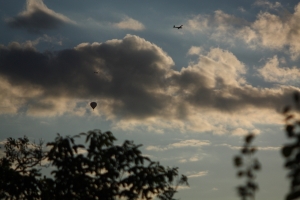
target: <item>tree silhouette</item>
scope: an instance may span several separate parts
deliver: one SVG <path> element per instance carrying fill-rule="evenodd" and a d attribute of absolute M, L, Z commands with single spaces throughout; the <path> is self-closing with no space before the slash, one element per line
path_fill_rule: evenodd
<path fill-rule="evenodd" d="M 286 134 L 289 139 L 293 140 L 293 142 L 286 144 L 282 147 L 282 154 L 286 160 L 285 165 L 286 168 L 290 170 L 288 177 L 291 181 L 290 186 L 290 190 L 286 197 L 286 200 L 290 200 L 299 198 L 300 196 L 300 134 L 299 130 L 300 126 L 300 121 L 296 116 L 297 112 L 293 111 L 292 107 L 290 106 L 286 106 L 283 112 L 285 116 L 285 126 Z M 300 100 L 299 93 L 295 93 L 294 96 L 294 100 L 296 109 L 299 110 L 300 106 Z"/>
<path fill-rule="evenodd" d="M 179 178 L 178 172 L 178 168 L 166 168 L 157 162 L 153 162 L 148 158 L 142 155 L 139 149 L 140 145 L 136 145 L 131 141 L 126 141 L 120 146 L 114 144 L 115 138 L 111 132 L 106 132 L 102 133 L 99 129 L 85 133 L 81 133 L 72 137 L 63 137 L 58 135 L 53 142 L 47 143 L 51 150 L 44 150 L 42 140 L 37 144 L 30 142 L 27 137 L 16 139 L 8 138 L 5 144 L 5 156 L 0 159 L 0 199 L 102 199 L 111 200 L 124 198 L 127 199 L 151 199 L 155 196 L 162 200 L 171 200 L 176 192 L 178 185 L 187 184 L 187 177 L 183 175 Z M 41 178 L 41 169 L 46 166 L 42 163 L 46 163 L 56 169 L 51 172 L 52 177 L 45 177 Z M 85 135 L 87 146 L 75 143 L 75 138 Z"/>
<path fill-rule="evenodd" d="M 249 133 L 249 134 L 245 136 L 243 148 L 241 148 L 240 155 L 235 156 L 233 160 L 234 165 L 238 168 L 237 176 L 240 178 L 243 177 L 246 179 L 245 184 L 237 187 L 237 191 L 242 200 L 253 199 L 254 199 L 255 195 L 255 191 L 258 190 L 258 184 L 254 182 L 255 177 L 255 171 L 257 171 L 261 169 L 261 165 L 257 158 L 252 157 L 254 153 L 255 153 L 257 149 L 253 146 L 251 146 L 251 143 L 255 137 L 254 134 Z"/>

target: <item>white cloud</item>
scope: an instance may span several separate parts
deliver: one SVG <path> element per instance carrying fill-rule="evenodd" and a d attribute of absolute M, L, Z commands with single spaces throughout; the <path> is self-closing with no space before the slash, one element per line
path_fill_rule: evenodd
<path fill-rule="evenodd" d="M 243 7 L 239 7 L 238 10 L 243 13 L 247 12 L 246 11 Z"/>
<path fill-rule="evenodd" d="M 199 154 L 197 153 L 193 155 L 187 155 L 177 158 L 178 162 L 182 163 L 191 162 L 195 162 L 199 161 L 208 156 L 208 154 L 204 153 Z"/>
<path fill-rule="evenodd" d="M 294 13 L 286 13 L 283 15 L 278 15 L 267 12 L 263 12 L 259 13 L 256 20 L 249 26 L 241 29 L 240 37 L 244 38 L 247 43 L 253 43 L 257 45 L 272 49 L 282 49 L 288 47 L 291 58 L 295 60 L 299 57 L 300 53 L 300 26 L 298 25 L 298 21 L 300 14 L 300 3 L 295 6 L 295 10 Z M 279 3 L 272 7 L 280 7 Z"/>
<path fill-rule="evenodd" d="M 30 98 L 34 98 L 41 94 L 42 92 L 40 88 L 34 85 L 26 86 L 18 85 L 20 86 L 12 86 L 6 78 L 0 76 L 0 100 L 1 98 L 0 105 L 0 114 L 10 113 L 14 113 L 18 112 L 19 108 L 21 108 L 24 103 L 26 103 L 26 99 Z"/>
<path fill-rule="evenodd" d="M 190 189 L 190 187 L 188 186 L 179 185 L 177 188 L 178 192 L 179 190 L 183 190 Z"/>
<path fill-rule="evenodd" d="M 195 156 L 196 157 L 191 157 L 189 160 L 189 161 L 194 162 L 199 161 L 199 158 Z"/>
<path fill-rule="evenodd" d="M 189 30 L 194 31 L 198 31 L 202 32 L 206 30 L 209 26 L 209 22 L 208 17 L 207 15 L 196 15 L 198 16 L 194 16 L 191 20 L 190 18 L 187 22 L 187 27 L 189 27 L 188 31 Z"/>
<path fill-rule="evenodd" d="M 207 140 L 198 140 L 193 139 L 189 140 L 186 140 L 171 144 L 172 145 L 168 145 L 172 148 L 176 148 L 187 147 L 194 147 L 209 146 L 210 144 L 211 143 Z"/>
<path fill-rule="evenodd" d="M 231 36 L 235 31 L 236 28 L 241 27 L 249 23 L 245 20 L 237 17 L 236 16 L 225 13 L 221 10 L 216 10 L 213 15 L 203 15 L 201 14 L 194 16 L 186 22 L 187 26 L 187 30 L 192 31 L 190 32 L 195 33 L 199 32 L 204 34 L 211 39 L 222 42 L 227 43 L 231 45 L 235 45 L 235 38 Z"/>
<path fill-rule="evenodd" d="M 218 31 L 222 31 L 230 29 L 232 26 L 237 25 L 242 25 L 246 23 L 246 21 L 233 15 L 228 15 L 230 14 L 225 13 L 221 10 L 216 10 L 213 16 L 209 15 L 199 15 L 193 16 L 191 20 L 190 18 L 187 22 L 187 26 L 193 31 L 205 31 L 214 28 Z"/>
<path fill-rule="evenodd" d="M 156 146 L 155 146 L 150 145 L 146 147 L 146 150 L 151 151 L 161 151 L 168 150 L 168 148 L 164 148 Z"/>
<path fill-rule="evenodd" d="M 208 175 L 208 171 L 202 171 L 198 172 L 189 172 L 185 173 L 189 176 L 186 177 L 191 178 L 195 178 L 204 176 Z"/>
<path fill-rule="evenodd" d="M 151 151 L 163 151 L 177 148 L 190 147 L 196 147 L 209 146 L 211 143 L 207 140 L 198 140 L 193 139 L 189 140 L 185 140 L 175 143 L 170 144 L 165 147 L 153 146 L 151 145 L 146 147 L 146 150 Z M 189 159 L 192 161 L 195 161 L 196 157 L 193 157 Z"/>
<path fill-rule="evenodd" d="M 280 4 L 282 3 L 278 2 L 272 3 L 268 1 L 264 0 L 256 0 L 254 4 L 254 5 L 259 6 L 263 6 L 267 7 L 271 9 L 275 9 L 283 6 Z"/>
<path fill-rule="evenodd" d="M 280 61 L 277 56 L 273 56 L 272 58 L 269 58 L 265 65 L 262 68 L 258 69 L 259 74 L 263 77 L 265 81 L 278 83 L 287 84 L 295 84 L 300 83 L 299 76 L 300 78 L 300 70 L 295 66 L 291 68 L 285 67 L 280 67 Z M 282 62 L 284 63 L 284 59 Z"/>
<path fill-rule="evenodd" d="M 282 147 L 266 146 L 265 147 L 259 146 L 255 146 L 256 149 L 263 151 L 277 151 L 281 149 Z M 219 145 L 215 145 L 218 146 L 224 146 L 229 148 L 233 150 L 239 150 L 243 148 L 242 146 L 237 146 L 226 144 L 221 144 Z"/>
<path fill-rule="evenodd" d="M 144 30 L 145 28 L 145 26 L 140 22 L 136 20 L 126 16 L 121 22 L 117 23 L 116 23 L 113 25 L 120 29 L 128 29 L 138 31 Z"/>
<path fill-rule="evenodd" d="M 242 146 L 235 146 L 227 144 L 221 144 L 219 145 L 215 145 L 218 146 L 224 146 L 229 148 L 233 150 L 238 150 L 242 148 Z"/>
<path fill-rule="evenodd" d="M 267 11 L 262 11 L 257 14 L 257 19 L 251 22 L 235 16 L 227 14 L 220 10 L 215 11 L 214 15 L 198 15 L 193 17 L 187 21 L 188 26 L 190 31 L 204 33 L 214 40 L 235 45 L 239 38 L 252 48 L 264 47 L 269 49 L 280 50 L 284 50 L 287 46 L 290 57 L 295 61 L 300 55 L 300 28 L 299 24 L 300 10 L 300 3 L 294 7 L 294 13 L 289 13 L 287 10 L 283 13 L 279 13 L 276 9 L 283 6 L 278 2 L 273 4 L 267 1 L 262 1 L 256 1 L 255 5 L 266 7 L 275 11 L 275 13 L 271 13 Z"/>
<path fill-rule="evenodd" d="M 267 151 L 278 151 L 283 147 L 276 147 L 268 146 L 266 147 L 257 147 L 258 150 Z"/>
<path fill-rule="evenodd" d="M 250 133 L 252 133 L 256 135 L 260 134 L 261 132 L 261 131 L 257 129 L 249 130 L 241 128 L 237 128 L 232 131 L 232 136 L 244 136 Z"/>
<path fill-rule="evenodd" d="M 238 128 L 232 131 L 232 135 L 237 136 L 243 136 L 249 133 L 248 132 L 248 131 L 244 129 L 240 128 Z"/>
<path fill-rule="evenodd" d="M 188 55 L 200 55 L 200 53 L 202 50 L 202 48 L 198 46 L 192 46 L 189 50 L 187 54 Z"/>

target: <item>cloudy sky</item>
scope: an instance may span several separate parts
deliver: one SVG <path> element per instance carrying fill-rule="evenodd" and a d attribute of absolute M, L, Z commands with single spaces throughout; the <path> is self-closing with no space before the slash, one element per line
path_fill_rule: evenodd
<path fill-rule="evenodd" d="M 262 164 L 263 169 L 258 175 L 260 190 L 256 199 L 283 199 L 288 190 L 288 183 L 279 149 L 286 141 L 283 130 L 283 117 L 280 112 L 284 106 L 291 103 L 291 93 L 300 89 L 299 71 L 300 51 L 300 3 L 294 0 L 278 1 L 242 1 L 234 0 L 220 1 L 216 0 L 206 1 L 187 0 L 183 1 L 142 1 L 134 0 L 124 3 L 119 1 L 29 0 L 0 0 L 0 137 L 1 142 L 8 137 L 21 137 L 26 134 L 32 140 L 41 138 L 47 141 L 53 140 L 57 133 L 64 135 L 72 135 L 94 129 L 111 130 L 120 143 L 126 139 L 134 140 L 136 144 L 143 144 L 142 150 L 144 154 L 166 166 L 178 166 L 181 173 L 189 177 L 190 188 L 182 188 L 176 197 L 187 200 L 205 199 L 210 200 L 225 200 L 238 199 L 234 187 L 243 182 L 235 177 L 235 170 L 232 164 L 232 157 L 238 153 L 238 147 L 242 145 L 243 136 L 249 132 L 257 134 L 255 144 L 260 149 L 257 155 Z M 89 107 L 90 102 L 97 102 L 98 106 L 93 110 Z M 173 25 L 183 25 L 183 29 L 172 29 Z"/>

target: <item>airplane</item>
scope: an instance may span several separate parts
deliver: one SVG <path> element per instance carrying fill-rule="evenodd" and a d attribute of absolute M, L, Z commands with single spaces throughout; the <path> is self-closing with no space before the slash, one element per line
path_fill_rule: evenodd
<path fill-rule="evenodd" d="M 174 24 L 173 28 L 182 29 L 183 27 L 183 25 L 176 27 Z"/>

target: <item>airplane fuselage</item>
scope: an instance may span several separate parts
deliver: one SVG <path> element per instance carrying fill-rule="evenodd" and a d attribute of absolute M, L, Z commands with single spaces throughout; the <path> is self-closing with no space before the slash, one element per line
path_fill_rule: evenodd
<path fill-rule="evenodd" d="M 173 28 L 182 29 L 182 27 L 183 25 L 176 27 L 174 24 Z"/>

